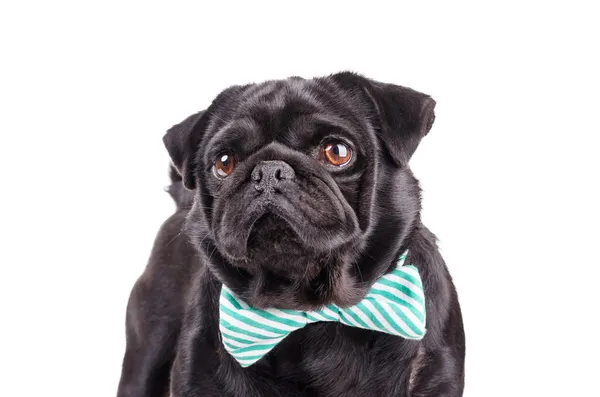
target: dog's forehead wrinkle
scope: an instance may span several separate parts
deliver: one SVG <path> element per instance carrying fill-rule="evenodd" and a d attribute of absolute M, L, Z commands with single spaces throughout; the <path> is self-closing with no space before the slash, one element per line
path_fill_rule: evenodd
<path fill-rule="evenodd" d="M 235 127 L 239 122 L 238 120 L 230 120 L 232 121 L 223 122 L 226 123 L 216 130 L 214 134 L 210 137 L 208 143 L 207 141 L 207 146 L 209 146 L 219 139 L 219 138 L 223 133 L 223 132 Z"/>
<path fill-rule="evenodd" d="M 252 117 L 242 116 L 244 117 L 237 118 L 229 122 L 216 133 L 215 136 L 219 136 L 220 135 L 228 137 L 232 135 L 233 130 L 239 133 L 243 132 L 242 136 L 247 139 L 249 134 L 259 129 L 258 123 Z"/>
<path fill-rule="evenodd" d="M 235 120 L 235 125 L 236 125 L 249 130 L 255 129 L 258 127 L 256 122 L 253 118 L 249 117 L 243 117 Z"/>
<path fill-rule="evenodd" d="M 247 109 L 260 104 L 267 104 L 272 102 L 283 101 L 285 93 L 283 83 L 280 81 L 270 81 L 260 84 L 244 93 L 240 101 L 240 110 L 247 110 Z"/>
<path fill-rule="evenodd" d="M 313 81 L 309 81 L 302 85 L 297 87 L 294 93 L 311 105 L 315 107 L 318 107 L 322 105 L 317 96 L 315 92 L 315 88 L 316 86 Z"/>

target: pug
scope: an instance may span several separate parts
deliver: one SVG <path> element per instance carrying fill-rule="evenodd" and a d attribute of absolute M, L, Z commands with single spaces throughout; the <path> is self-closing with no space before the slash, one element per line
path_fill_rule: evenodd
<path fill-rule="evenodd" d="M 118 392 L 118 397 L 206 397 L 211 396 L 244 397 L 462 396 L 464 381 L 465 338 L 460 307 L 453 282 L 431 231 L 421 223 L 420 186 L 409 166 L 409 160 L 433 124 L 435 101 L 429 96 L 406 87 L 378 82 L 348 71 L 314 79 L 294 78 L 228 87 L 208 107 L 169 129 L 163 140 L 172 161 L 170 193 L 178 208 L 159 230 L 146 269 L 133 287 L 126 314 L 126 346 Z M 395 277 L 393 271 L 411 275 L 423 298 L 421 325 L 424 333 L 403 335 L 387 331 L 406 327 L 389 309 L 396 306 L 400 315 L 408 310 L 397 302 L 369 301 L 386 278 Z M 280 335 L 249 362 L 243 348 L 237 357 L 234 350 L 243 342 L 268 345 L 258 337 L 287 319 L 311 319 Z M 406 288 L 387 296 L 403 296 L 417 307 Z M 359 306 L 380 309 L 380 313 L 357 313 Z M 386 329 L 367 326 L 366 322 L 385 324 Z M 327 318 L 321 310 L 333 311 L 335 317 Z M 244 313 L 232 313 L 232 303 Z"/>

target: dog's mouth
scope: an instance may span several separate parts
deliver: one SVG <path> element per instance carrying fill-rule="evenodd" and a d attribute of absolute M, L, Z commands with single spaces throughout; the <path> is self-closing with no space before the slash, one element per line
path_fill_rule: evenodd
<path fill-rule="evenodd" d="M 265 271 L 292 279 L 312 276 L 317 270 L 317 262 L 314 258 L 319 254 L 302 240 L 287 220 L 273 213 L 268 212 L 259 217 L 252 226 L 247 243 L 247 252 L 246 259 L 237 265 L 245 268 L 252 273 L 263 272 Z"/>
<path fill-rule="evenodd" d="M 245 208 L 243 214 L 236 216 L 239 221 L 234 224 L 225 225 L 218 235 L 222 247 L 230 258 L 235 261 L 253 262 L 267 255 L 273 260 L 286 255 L 290 256 L 309 255 L 319 250 L 314 241 L 316 234 L 310 224 L 310 220 L 305 218 L 305 214 L 291 213 L 295 210 L 291 208 L 289 202 L 280 203 L 286 199 L 280 198 L 276 202 L 252 204 Z"/>
<path fill-rule="evenodd" d="M 285 254 L 292 255 L 301 255 L 311 248 L 306 246 L 288 222 L 288 221 L 273 213 L 265 213 L 258 218 L 252 226 L 247 243 L 248 259 L 251 260 L 263 251 L 267 250 L 273 253 L 273 255 L 281 255 Z"/>

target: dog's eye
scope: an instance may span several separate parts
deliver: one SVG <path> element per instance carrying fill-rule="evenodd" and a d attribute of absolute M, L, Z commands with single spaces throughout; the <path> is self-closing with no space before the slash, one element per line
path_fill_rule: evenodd
<path fill-rule="evenodd" d="M 226 153 L 219 155 L 215 161 L 213 169 L 215 175 L 219 178 L 225 178 L 230 175 L 234 168 L 235 164 L 235 157 L 230 153 Z"/>
<path fill-rule="evenodd" d="M 335 141 L 326 143 L 322 146 L 320 154 L 321 160 L 333 165 L 340 167 L 348 164 L 352 157 L 352 151 L 350 147 L 343 143 L 338 141 Z"/>

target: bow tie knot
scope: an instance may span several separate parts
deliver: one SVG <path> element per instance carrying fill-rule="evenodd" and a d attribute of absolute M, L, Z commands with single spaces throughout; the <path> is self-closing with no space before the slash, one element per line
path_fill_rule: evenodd
<path fill-rule="evenodd" d="M 421 340 L 425 333 L 425 303 L 422 283 L 416 266 L 404 265 L 406 253 L 400 257 L 396 268 L 376 281 L 364 299 L 354 306 L 344 308 L 331 304 L 310 312 L 271 308 L 264 310 L 254 309 L 244 302 L 223 284 L 220 299 L 220 329 L 224 348 L 244 367 L 251 365 L 269 352 L 290 333 L 314 322 L 339 322 L 346 325 L 395 335 L 408 339 Z"/>

